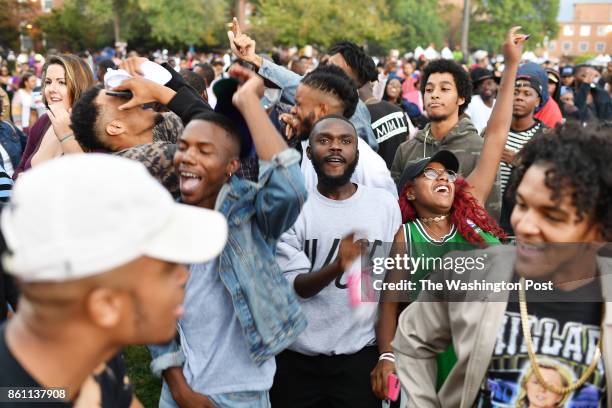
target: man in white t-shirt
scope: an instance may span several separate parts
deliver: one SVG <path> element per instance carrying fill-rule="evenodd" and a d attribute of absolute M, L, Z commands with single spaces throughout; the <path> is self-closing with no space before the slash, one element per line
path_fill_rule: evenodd
<path fill-rule="evenodd" d="M 468 107 L 466 108 L 465 113 L 469 115 L 473 123 L 480 134 L 486 126 L 491 114 L 497 93 L 498 87 L 498 80 L 489 69 L 477 67 L 470 72 L 470 76 L 474 87 L 474 94 Z"/>
<path fill-rule="evenodd" d="M 349 120 L 343 117 L 331 115 L 321 118 L 313 127 L 305 153 L 311 161 L 318 177 L 316 188 L 312 191 L 293 227 L 281 236 L 277 249 L 277 261 L 300 299 L 301 307 L 308 320 L 308 327 L 288 349 L 276 357 L 277 370 L 270 395 L 272 406 L 297 408 L 319 406 L 349 406 L 355 408 L 380 408 L 381 404 L 372 391 L 370 383 L 370 374 L 380 358 L 375 340 L 376 303 L 361 304 L 359 312 L 350 307 L 347 282 L 352 271 L 351 266 L 360 253 L 361 246 L 354 241 L 367 240 L 383 257 L 401 224 L 400 209 L 395 197 L 384 190 L 353 183 L 350 178 L 361 158 L 361 150 L 357 150 L 358 140 L 357 132 Z"/>

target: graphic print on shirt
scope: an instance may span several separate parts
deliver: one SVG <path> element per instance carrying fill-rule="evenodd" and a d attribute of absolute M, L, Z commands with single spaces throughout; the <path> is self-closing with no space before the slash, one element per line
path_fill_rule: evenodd
<path fill-rule="evenodd" d="M 563 394 L 550 391 L 539 383 L 529 358 L 522 330 L 520 313 L 508 310 L 504 315 L 489 368 L 480 390 L 475 407 L 565 408 L 592 408 L 605 407 L 606 390 L 603 360 L 601 358 L 595 370 L 582 387 L 571 393 Z M 600 335 L 600 327 L 567 320 L 562 326 L 557 319 L 549 317 L 539 318 L 529 315 L 530 329 L 539 370 L 546 382 L 560 388 L 564 388 L 576 383 L 587 370 L 592 361 Z"/>
<path fill-rule="evenodd" d="M 317 261 L 317 256 L 324 256 L 325 261 L 319 269 L 323 268 L 331 263 L 336 259 L 342 238 L 334 238 L 332 245 L 326 254 L 321 254 L 318 247 L 318 239 L 305 239 L 304 251 L 310 260 L 311 265 L 315 265 Z M 371 243 L 362 238 L 362 245 L 367 245 L 366 250 L 368 260 L 372 260 L 376 252 L 382 245 L 382 240 L 376 240 Z M 347 289 L 348 285 L 343 273 L 336 277 L 335 282 L 335 286 L 340 289 Z"/>
<path fill-rule="evenodd" d="M 400 111 L 391 113 L 379 119 L 372 123 L 372 128 L 378 143 L 382 143 L 387 140 L 399 134 L 405 134 L 409 131 L 404 112 Z"/>

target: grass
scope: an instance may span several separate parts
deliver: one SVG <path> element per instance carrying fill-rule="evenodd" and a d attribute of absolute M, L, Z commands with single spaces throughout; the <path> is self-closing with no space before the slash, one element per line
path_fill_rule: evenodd
<path fill-rule="evenodd" d="M 153 375 L 149 367 L 151 359 L 149 352 L 145 346 L 130 346 L 123 349 L 129 379 L 131 379 L 134 389 L 136 395 L 145 408 L 156 408 L 159 404 L 159 398 L 161 390 L 161 380 Z"/>

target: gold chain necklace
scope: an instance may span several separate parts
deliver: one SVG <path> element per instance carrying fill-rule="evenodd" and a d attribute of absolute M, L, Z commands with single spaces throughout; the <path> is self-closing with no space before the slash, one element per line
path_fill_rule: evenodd
<path fill-rule="evenodd" d="M 543 377 L 540 370 L 535 353 L 529 326 L 529 322 L 527 310 L 525 288 L 525 279 L 521 277 L 519 291 L 519 302 L 521 321 L 523 333 L 532 369 L 540 385 L 552 392 L 563 395 L 571 393 L 581 387 L 593 373 L 597 366 L 601 357 L 601 346 L 603 334 L 603 329 L 600 329 L 600 335 L 591 363 L 584 374 L 581 376 L 577 382 L 567 387 L 558 387 L 547 382 Z"/>

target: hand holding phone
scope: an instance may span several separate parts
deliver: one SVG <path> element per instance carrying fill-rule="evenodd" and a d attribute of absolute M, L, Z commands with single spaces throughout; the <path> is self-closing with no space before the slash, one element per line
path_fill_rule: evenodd
<path fill-rule="evenodd" d="M 391 401 L 395 401 L 398 399 L 401 386 L 398 377 L 393 373 L 389 373 L 388 377 L 387 396 L 386 394 L 387 399 Z"/>

